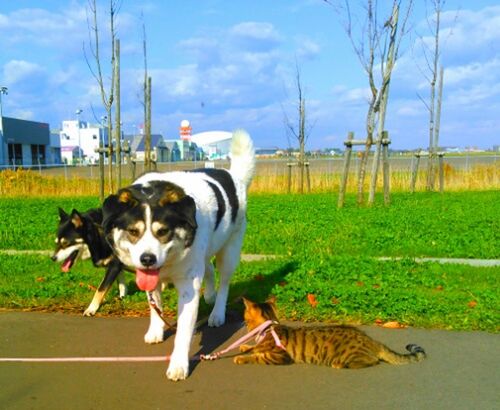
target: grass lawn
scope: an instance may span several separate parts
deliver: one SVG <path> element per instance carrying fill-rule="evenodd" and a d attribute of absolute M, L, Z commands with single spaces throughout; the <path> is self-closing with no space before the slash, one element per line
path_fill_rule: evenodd
<path fill-rule="evenodd" d="M 379 205 L 369 208 L 360 208 L 354 205 L 354 197 L 350 197 L 346 208 L 338 210 L 335 205 L 335 196 L 330 194 L 296 195 L 251 195 L 248 212 L 249 224 L 243 252 L 282 255 L 276 260 L 241 263 L 232 282 L 230 300 L 242 294 L 259 301 L 276 294 L 281 317 L 290 319 L 362 323 L 395 321 L 410 326 L 498 331 L 500 323 L 500 301 L 498 289 L 500 268 L 474 268 L 458 265 L 418 264 L 406 257 L 429 256 L 500 259 L 500 192 L 465 192 L 440 195 L 422 193 L 393 195 L 393 203 L 389 208 Z M 58 265 L 41 255 L 0 255 L 0 308 L 61 310 L 82 313 L 89 302 L 104 273 L 88 263 L 77 264 L 70 273 L 60 273 Z M 98 205 L 96 198 L 34 199 L 4 199 L 0 200 L 0 249 L 52 249 L 57 221 L 57 205 L 69 211 L 74 207 L 81 210 Z M 100 310 L 100 314 L 148 314 L 144 294 L 136 289 L 133 274 L 127 274 L 131 295 L 123 300 L 117 298 L 117 289 L 113 289 Z M 176 299 L 175 290 L 165 290 L 167 312 L 175 315 Z M 375 256 L 399 256 L 405 259 L 397 261 L 378 261 Z M 206 315 L 210 308 L 202 303 L 201 314 Z"/>

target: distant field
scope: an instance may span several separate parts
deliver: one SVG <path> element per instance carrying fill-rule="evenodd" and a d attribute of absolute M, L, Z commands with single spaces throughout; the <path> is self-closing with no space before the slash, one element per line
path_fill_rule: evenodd
<path fill-rule="evenodd" d="M 0 195 L 13 197 L 18 196 L 86 196 L 99 194 L 98 174 L 98 166 L 85 166 L 83 167 L 60 167 L 33 169 L 29 171 L 8 171 L 0 172 Z M 445 157 L 444 174 L 445 191 L 500 189 L 500 156 L 471 155 Z M 250 189 L 251 193 L 288 193 L 288 159 L 262 159 L 257 161 L 256 175 Z M 311 191 L 315 193 L 325 192 L 338 193 L 343 161 L 340 157 L 330 158 L 309 159 Z M 390 182 L 391 189 L 396 192 L 406 192 L 410 190 L 411 172 L 415 157 L 395 157 L 390 158 L 391 177 Z M 190 169 L 204 166 L 205 162 L 178 162 L 158 164 L 158 171 L 168 171 Z M 348 192 L 356 192 L 356 176 L 360 159 L 353 157 L 347 188 Z M 426 172 L 426 159 L 422 158 L 416 183 L 416 191 L 425 190 Z M 123 165 L 123 185 L 133 182 L 131 165 Z M 297 166 L 292 168 L 291 192 L 298 192 Z M 217 167 L 228 167 L 227 161 L 218 161 L 213 164 Z M 142 164 L 138 164 L 135 173 L 136 177 L 144 171 Z M 105 192 L 109 192 L 107 185 Z M 369 177 L 366 182 L 368 187 Z"/>

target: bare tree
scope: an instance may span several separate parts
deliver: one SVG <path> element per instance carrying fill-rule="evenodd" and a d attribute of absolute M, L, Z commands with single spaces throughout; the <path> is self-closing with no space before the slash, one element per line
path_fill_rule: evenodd
<path fill-rule="evenodd" d="M 101 41 L 98 20 L 98 13 L 96 0 L 88 0 L 88 9 L 91 15 L 91 22 L 88 18 L 89 38 L 89 47 L 94 61 L 93 65 L 89 60 L 84 46 L 84 53 L 87 64 L 100 89 L 101 99 L 107 116 L 108 138 L 108 154 L 109 162 L 108 166 L 109 180 L 109 192 L 113 193 L 113 150 L 112 139 L 113 131 L 112 110 L 115 99 L 115 77 L 116 73 L 115 46 L 116 37 L 115 22 L 116 15 L 121 5 L 121 0 L 110 0 L 109 4 L 110 26 L 110 41 L 111 45 L 110 62 L 110 71 L 109 90 L 106 89 L 106 80 L 103 73 L 103 67 L 101 59 Z"/>
<path fill-rule="evenodd" d="M 369 203 L 373 203 L 380 158 L 382 135 L 385 124 L 386 109 L 389 95 L 389 88 L 393 69 L 397 60 L 402 39 L 408 32 L 407 25 L 412 8 L 413 0 L 407 0 L 402 21 L 400 21 L 400 11 L 403 0 L 393 0 L 389 15 L 381 20 L 379 16 L 379 5 L 377 0 L 368 0 L 357 5 L 357 13 L 352 12 L 352 1 L 346 0 L 341 1 L 329 0 L 323 0 L 334 7 L 338 13 L 344 17 L 344 28 L 354 50 L 367 76 L 370 90 L 366 120 L 366 142 L 359 169 L 357 196 L 358 203 L 364 203 L 364 184 L 369 154 L 375 142 L 376 146 L 370 188 Z M 355 17 L 364 16 L 363 21 L 359 28 L 355 23 Z M 375 72 L 377 65 L 380 69 L 380 76 Z"/>
<path fill-rule="evenodd" d="M 146 29 L 144 20 L 144 16 L 142 14 L 143 22 L 143 48 L 144 70 L 143 93 L 144 98 L 143 102 L 144 116 L 144 124 L 143 131 L 144 129 L 145 147 L 145 157 L 144 162 L 145 170 L 150 171 L 151 169 L 151 79 L 148 75 L 147 56 L 147 44 Z"/>
<path fill-rule="evenodd" d="M 443 82 L 443 67 L 441 66 L 438 73 L 438 68 L 441 56 L 440 39 L 441 15 L 447 0 L 430 0 L 432 9 L 432 17 L 430 16 L 429 10 L 427 10 L 427 26 L 432 35 L 433 40 L 432 45 L 427 44 L 420 35 L 420 43 L 422 47 L 422 52 L 426 65 L 426 70 L 420 68 L 420 70 L 428 82 L 430 87 L 429 103 L 418 94 L 419 98 L 423 102 L 427 109 L 429 114 L 429 155 L 428 160 L 426 190 L 434 190 L 435 183 L 436 163 L 436 159 L 439 142 L 439 137 L 441 106 Z M 438 93 L 436 105 L 436 88 Z"/>
<path fill-rule="evenodd" d="M 298 159 L 299 175 L 299 193 L 304 193 L 304 177 L 306 164 L 305 151 L 305 145 L 311 129 L 306 124 L 306 102 L 298 63 L 296 60 L 295 83 L 298 99 L 297 103 L 298 123 L 290 121 L 285 111 L 284 114 L 284 121 L 288 136 L 292 136 L 299 144 L 299 155 Z"/>

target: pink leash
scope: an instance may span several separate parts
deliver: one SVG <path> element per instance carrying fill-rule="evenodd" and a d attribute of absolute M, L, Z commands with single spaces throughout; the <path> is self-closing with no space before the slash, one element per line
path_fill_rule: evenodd
<path fill-rule="evenodd" d="M 206 355 L 200 355 L 200 360 L 205 361 L 210 360 L 214 360 L 218 359 L 223 355 L 232 350 L 238 347 L 255 336 L 256 336 L 257 344 L 259 344 L 264 338 L 266 330 L 271 327 L 270 332 L 274 339 L 277 346 L 284 350 L 286 350 L 275 331 L 270 325 L 277 324 L 273 320 L 268 320 L 257 327 L 250 332 L 239 339 L 226 348 L 218 352 Z"/>
<path fill-rule="evenodd" d="M 31 358 L 4 358 L 0 357 L 0 362 L 19 362 L 42 363 L 81 362 L 146 362 L 169 361 L 171 356 L 153 356 L 109 357 L 65 357 Z M 256 336 L 257 345 L 264 339 L 266 332 L 275 322 L 268 320 L 224 349 L 218 352 L 206 355 L 195 356 L 190 360 L 198 360 L 205 361 L 218 359 L 223 355 L 236 348 Z M 282 349 L 286 350 L 275 331 L 271 327 L 270 332 L 274 339 L 277 346 Z"/>

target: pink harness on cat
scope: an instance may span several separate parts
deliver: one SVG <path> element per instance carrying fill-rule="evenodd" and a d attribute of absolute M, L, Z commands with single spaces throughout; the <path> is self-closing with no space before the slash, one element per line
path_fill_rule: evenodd
<path fill-rule="evenodd" d="M 274 329 L 272 327 L 273 324 L 277 324 L 277 322 L 270 320 L 268 320 L 257 327 L 250 332 L 239 339 L 232 344 L 228 347 L 218 352 L 206 355 L 200 355 L 200 360 L 215 360 L 220 358 L 224 354 L 238 347 L 244 343 L 251 339 L 255 336 L 257 346 L 265 337 L 268 332 L 270 332 L 275 341 L 277 347 L 286 350 L 285 346 L 282 343 Z"/>

